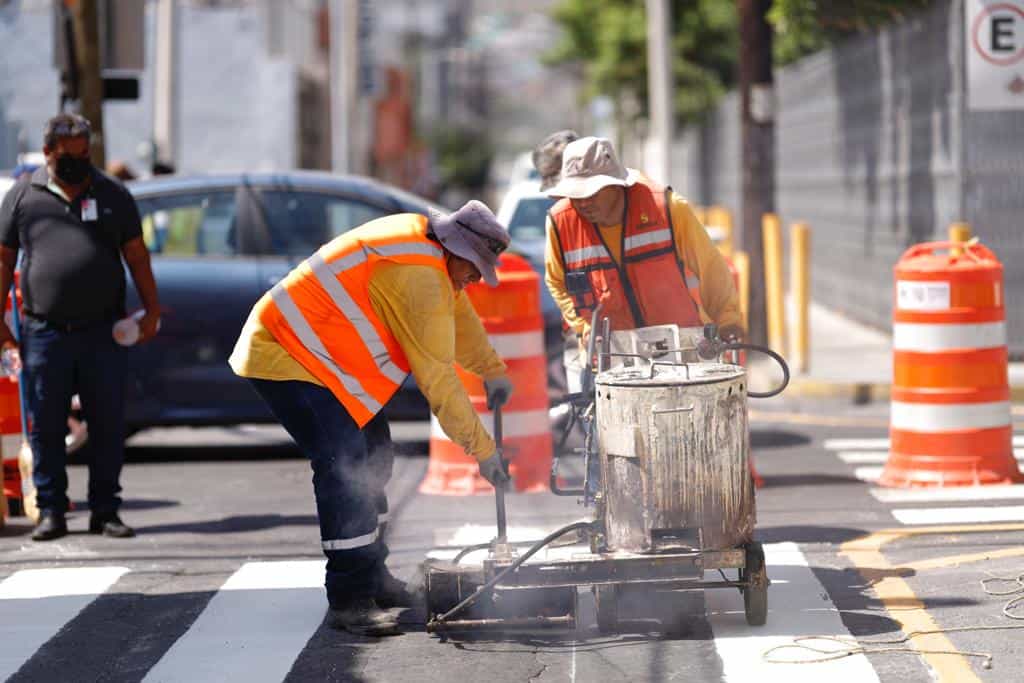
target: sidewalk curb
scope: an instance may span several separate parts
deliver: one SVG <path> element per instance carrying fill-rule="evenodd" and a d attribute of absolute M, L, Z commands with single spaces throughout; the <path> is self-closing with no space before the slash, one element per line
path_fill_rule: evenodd
<path fill-rule="evenodd" d="M 829 381 L 811 378 L 796 377 L 791 379 L 789 384 L 783 393 L 784 396 L 804 398 L 824 398 L 845 399 L 856 405 L 860 405 L 876 402 L 889 401 L 891 384 L 887 383 Z M 1024 385 L 1010 386 L 1010 403 L 1024 403 Z"/>

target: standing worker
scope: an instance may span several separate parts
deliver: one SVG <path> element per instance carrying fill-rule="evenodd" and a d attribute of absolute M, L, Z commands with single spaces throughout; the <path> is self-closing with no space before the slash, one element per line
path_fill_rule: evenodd
<path fill-rule="evenodd" d="M 545 280 L 574 338 L 566 346 L 566 368 L 571 391 L 579 391 L 579 379 L 583 366 L 581 349 L 586 347 L 590 332 L 590 317 L 598 302 L 603 305 L 601 316 L 609 318 L 611 329 L 619 331 L 672 323 L 684 328 L 715 322 L 723 339 L 740 340 L 744 334 L 737 293 L 726 262 L 687 203 L 670 188 L 655 185 L 633 169 L 627 170 L 620 162 L 609 139 L 586 136 L 564 146 L 560 181 L 546 192 L 560 199 L 548 214 Z M 699 304 L 689 290 L 699 284 Z"/>
<path fill-rule="evenodd" d="M 328 242 L 261 298 L 249 316 L 229 362 L 237 375 L 247 377 L 311 463 L 323 552 L 327 558 L 325 585 L 331 626 L 366 635 L 396 635 L 396 618 L 380 608 L 408 606 L 411 599 L 404 583 L 390 575 L 384 562 L 387 552 L 380 526 L 388 511 L 384 487 L 391 474 L 392 457 L 389 425 L 381 410 L 411 372 L 446 434 L 478 460 L 481 474 L 495 487 L 508 481 L 494 442 L 481 423 L 455 371 L 454 362 L 484 378 L 489 408 L 504 402 L 512 391 L 505 365 L 491 347 L 483 327 L 463 289 L 482 277 L 490 286 L 497 286 L 496 264 L 511 238 L 484 204 L 473 200 L 451 215 L 398 214 L 371 221 Z"/>
<path fill-rule="evenodd" d="M 566 145 L 580 138 L 575 130 L 565 129 L 553 133 L 546 137 L 532 152 L 532 162 L 541 177 L 540 191 L 545 191 L 552 187 L 560 180 L 563 152 Z"/>
<path fill-rule="evenodd" d="M 89 532 L 115 537 L 133 537 L 134 531 L 119 519 L 120 474 L 124 455 L 124 350 L 114 342 L 112 325 L 125 314 L 124 258 L 146 312 L 138 321 L 141 342 L 156 335 L 160 310 L 156 286 L 136 204 L 124 186 L 92 166 L 89 153 L 90 129 L 87 119 L 73 114 L 59 114 L 48 121 L 44 133 L 45 165 L 19 181 L 5 197 L 0 212 L 0 307 L 6 306 L 19 250 L 24 250 L 21 278 L 24 317 L 20 353 L 30 426 L 29 439 L 33 455 L 33 478 L 41 517 L 31 537 L 38 541 L 54 539 L 67 534 L 65 515 L 68 508 L 65 439 L 71 396 L 78 392 L 94 455 L 89 465 L 88 505 L 90 509 Z M 7 324 L 0 320 L 0 343 L 4 349 L 16 349 L 16 342 Z"/>

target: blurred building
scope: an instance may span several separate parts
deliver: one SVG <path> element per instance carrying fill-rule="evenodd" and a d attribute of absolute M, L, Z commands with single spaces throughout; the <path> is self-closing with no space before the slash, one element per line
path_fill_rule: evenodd
<path fill-rule="evenodd" d="M 179 138 L 176 165 L 180 171 L 206 171 L 329 166 L 326 35 L 321 30 L 323 1 L 316 0 L 179 0 L 178 121 Z M 58 109 L 59 75 L 53 66 L 52 0 L 19 0 L 0 4 L 0 167 L 10 167 L 18 151 L 40 149 L 43 123 Z M 139 101 L 108 101 L 104 106 L 108 158 L 123 159 L 138 167 L 148 166 L 152 134 L 155 1 L 146 0 L 146 68 L 140 75 Z"/>

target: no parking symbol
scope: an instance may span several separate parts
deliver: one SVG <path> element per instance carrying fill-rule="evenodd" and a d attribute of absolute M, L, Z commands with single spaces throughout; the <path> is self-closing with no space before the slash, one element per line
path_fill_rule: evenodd
<path fill-rule="evenodd" d="M 967 0 L 965 11 L 965 26 L 967 50 L 968 99 L 969 108 L 973 110 L 993 110 L 1024 109 L 1024 0 Z"/>

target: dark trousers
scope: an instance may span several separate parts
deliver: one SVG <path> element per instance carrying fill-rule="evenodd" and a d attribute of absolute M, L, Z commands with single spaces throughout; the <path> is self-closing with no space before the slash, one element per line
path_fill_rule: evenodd
<path fill-rule="evenodd" d="M 387 420 L 380 413 L 361 429 L 329 389 L 308 382 L 250 379 L 252 384 L 311 463 L 313 486 L 319 521 L 323 551 L 327 559 L 325 585 L 329 603 L 336 608 L 357 597 L 373 597 L 377 591 L 388 548 L 381 537 L 388 510 L 384 488 L 391 475 L 394 455 Z"/>
<path fill-rule="evenodd" d="M 116 513 L 121 503 L 119 479 L 124 457 L 124 350 L 113 341 L 111 323 L 102 323 L 71 331 L 62 330 L 39 320 L 24 318 L 22 329 L 21 352 L 29 421 L 29 441 L 32 449 L 34 465 L 33 477 L 39 510 L 64 514 L 68 508 L 65 438 L 71 397 L 79 393 L 83 416 L 88 423 L 90 452 L 88 502 L 91 513 L 104 516 Z"/>

